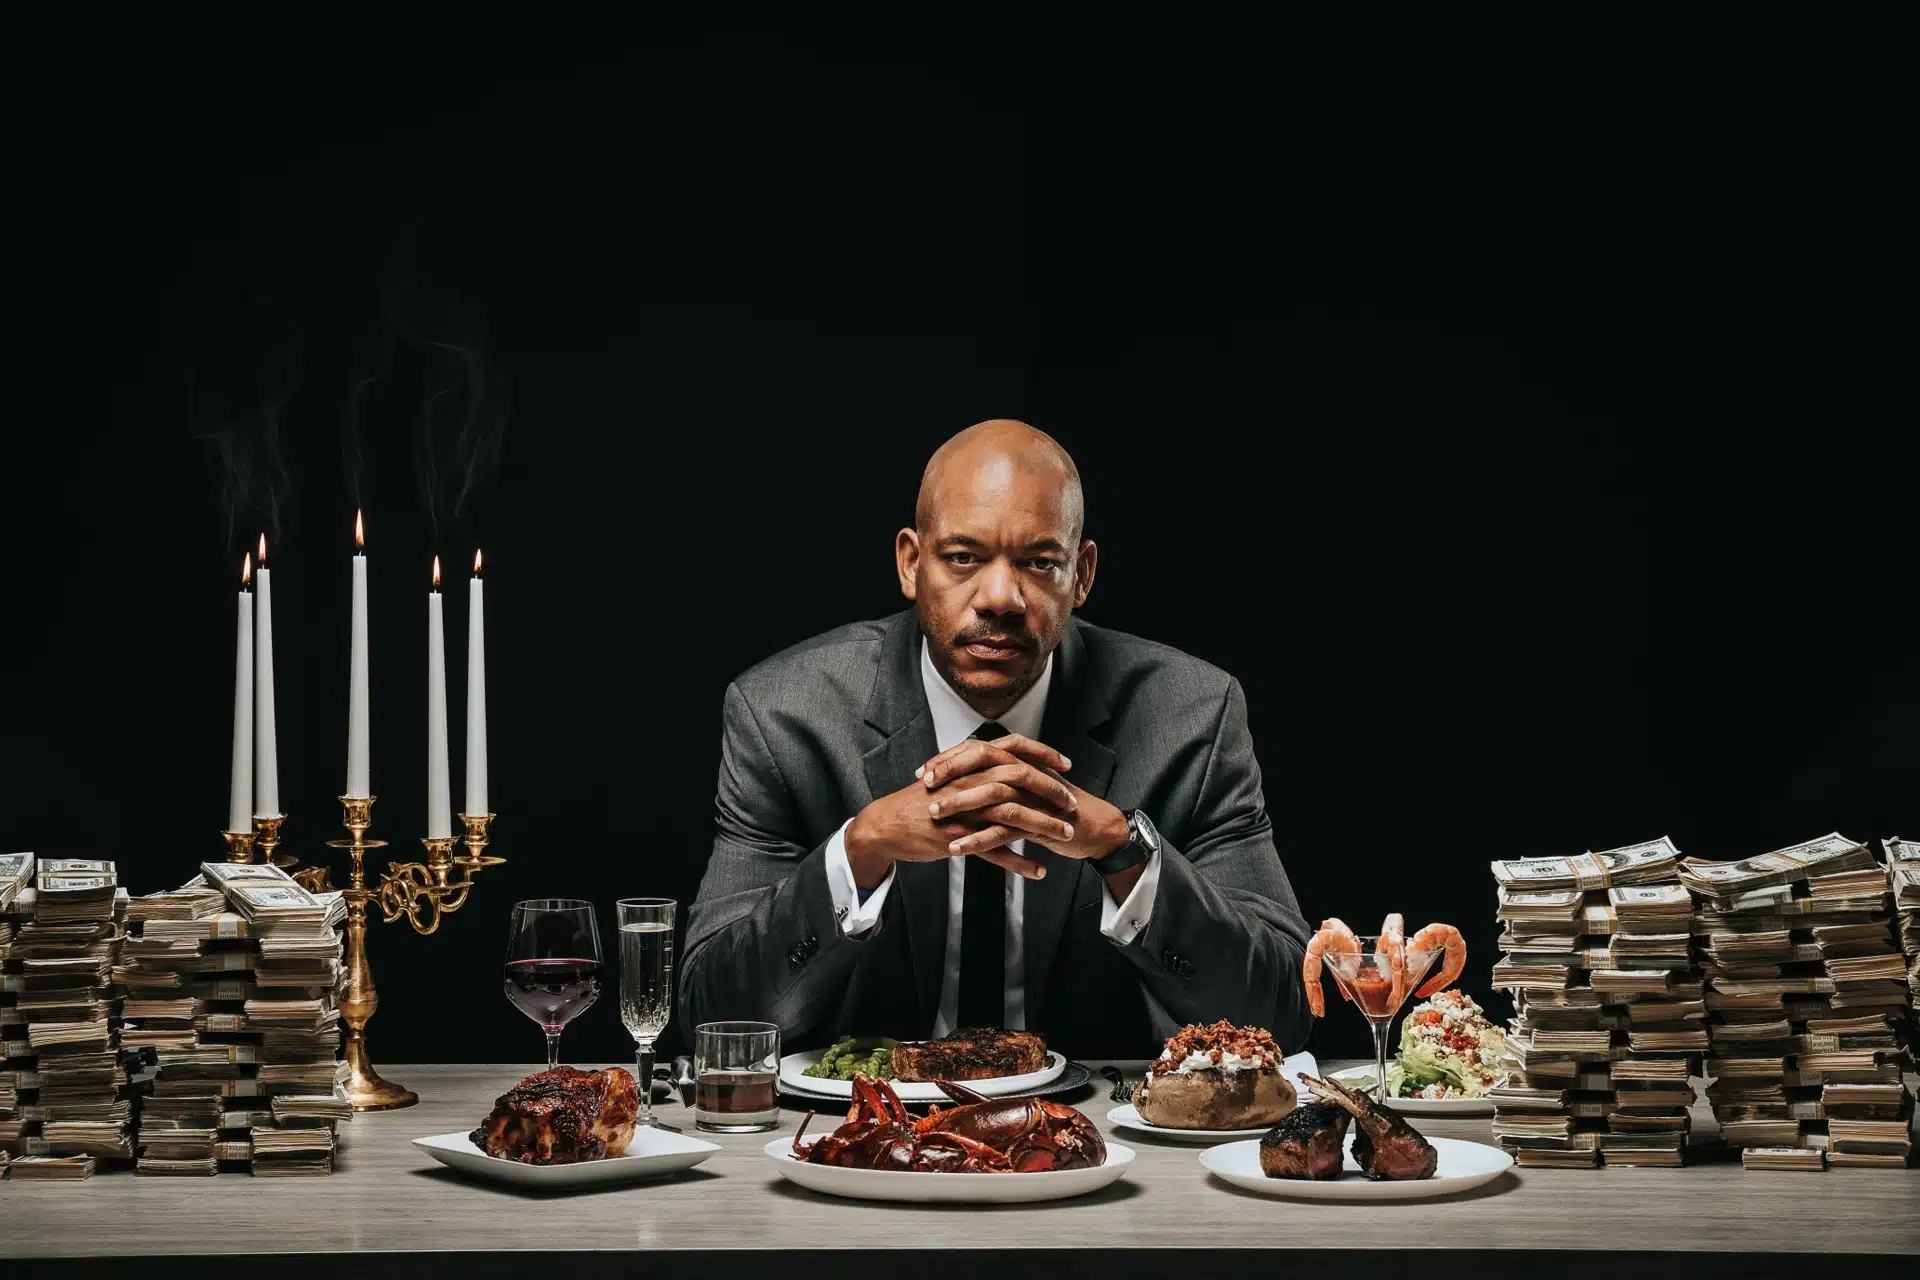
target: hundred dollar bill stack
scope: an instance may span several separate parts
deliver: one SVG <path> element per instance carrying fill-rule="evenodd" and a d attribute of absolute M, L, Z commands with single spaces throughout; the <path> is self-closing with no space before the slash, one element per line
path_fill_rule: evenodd
<path fill-rule="evenodd" d="M 139 1173 L 211 1176 L 223 1166 L 250 1168 L 258 1177 L 330 1173 L 337 1123 L 352 1116 L 339 1087 L 346 1069 L 340 1060 L 337 1001 L 344 908 L 338 894 L 311 894 L 271 864 L 208 863 L 188 886 L 136 900 L 132 913 L 140 931 L 127 943 L 128 1034 L 155 1053 L 158 1070 L 141 1115 Z"/>
<path fill-rule="evenodd" d="M 0 968 L 0 1148 L 10 1156 L 10 1176 L 71 1179 L 90 1176 L 97 1161 L 131 1159 L 129 1080 L 120 1045 L 120 1001 L 112 980 L 128 902 L 111 861 L 10 854 L 0 858 L 0 899 L 5 901 L 4 959 Z"/>
<path fill-rule="evenodd" d="M 1679 1166 L 1685 1161 L 1694 1091 L 1690 1080 L 1707 1045 L 1703 987 L 1689 948 L 1692 899 L 1677 880 L 1678 850 L 1665 838 L 1598 853 L 1494 863 L 1504 955 L 1494 968 L 1493 985 L 1513 992 L 1516 1009 L 1508 1042 L 1507 1081 L 1493 1092 L 1495 1137 L 1523 1166 L 1592 1167 L 1602 1164 Z"/>
<path fill-rule="evenodd" d="M 18 1010 L 19 995 L 10 958 L 12 940 L 15 934 L 15 906 L 33 880 L 35 859 L 32 853 L 21 852 L 0 855 L 0 1172 L 18 1149 L 26 1127 L 22 1114 L 22 1095 L 32 1098 L 37 1090 L 38 1075 L 25 1040 L 25 1022 Z"/>
<path fill-rule="evenodd" d="M 1889 837 L 1883 841 L 1888 863 L 1889 877 L 1898 919 L 1902 950 L 1908 964 L 1909 1008 L 1909 1046 L 1913 1044 L 1913 1035 L 1920 1032 L 1920 842 Z"/>
<path fill-rule="evenodd" d="M 1750 1168 L 1781 1168 L 1787 1150 L 1813 1152 L 1794 1167 L 1839 1166 L 1904 1166 L 1909 1159 L 1912 1100 L 1900 1079 L 1909 1059 L 1900 1039 L 1909 1001 L 1907 964 L 1895 935 L 1888 871 L 1863 843 L 1835 834 L 1733 863 L 1684 859 L 1680 876 L 1698 902 L 1694 932 L 1703 939 L 1711 1045 L 1709 1097 L 1724 1137 Z"/>

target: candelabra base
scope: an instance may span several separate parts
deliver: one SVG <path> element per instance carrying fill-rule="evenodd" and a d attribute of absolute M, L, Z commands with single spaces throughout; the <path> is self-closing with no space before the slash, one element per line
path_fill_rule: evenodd
<path fill-rule="evenodd" d="M 418 1098 L 414 1092 L 397 1083 L 386 1080 L 379 1075 L 368 1059 L 362 1041 L 349 1044 L 347 1056 L 349 1076 L 344 1086 L 346 1096 L 356 1111 L 380 1111 L 404 1108 L 417 1104 Z"/>

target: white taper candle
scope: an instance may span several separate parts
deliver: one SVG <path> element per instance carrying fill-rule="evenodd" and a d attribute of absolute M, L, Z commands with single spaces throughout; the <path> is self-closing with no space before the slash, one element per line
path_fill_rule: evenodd
<path fill-rule="evenodd" d="M 364 553 L 364 528 L 361 513 L 356 512 L 355 535 L 356 552 L 352 559 L 352 594 L 350 636 L 350 675 L 347 762 L 345 795 L 356 797 L 370 796 L 370 705 L 368 662 L 367 558 Z"/>
<path fill-rule="evenodd" d="M 434 558 L 433 587 L 429 597 L 428 752 L 427 838 L 443 838 L 452 836 L 446 692 L 444 627 L 439 558 Z"/>
<path fill-rule="evenodd" d="M 260 536 L 254 596 L 255 612 L 254 637 L 255 646 L 254 807 L 256 814 L 270 816 L 280 814 L 277 783 L 277 745 L 271 592 L 271 576 L 266 561 L 266 544 L 263 532 Z"/>
<path fill-rule="evenodd" d="M 243 582 L 238 598 L 228 832 L 236 833 L 253 831 L 253 770 L 254 648 L 252 636 L 252 599 L 247 587 L 251 577 L 252 558 L 249 552 L 243 562 Z"/>
<path fill-rule="evenodd" d="M 473 576 L 470 581 L 469 638 L 466 735 L 466 798 L 465 813 L 479 815 L 488 813 L 488 772 L 484 603 L 481 553 L 476 550 Z"/>

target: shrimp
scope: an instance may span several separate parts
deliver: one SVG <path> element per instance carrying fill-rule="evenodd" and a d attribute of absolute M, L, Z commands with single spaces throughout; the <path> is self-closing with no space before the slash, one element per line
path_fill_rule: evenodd
<path fill-rule="evenodd" d="M 1324 998 L 1321 980 L 1323 956 L 1327 951 L 1360 954 L 1359 941 L 1350 928 L 1337 918 L 1328 918 L 1309 942 L 1302 966 L 1302 973 L 1308 1006 L 1314 1017 L 1324 1016 Z"/>
<path fill-rule="evenodd" d="M 1376 962 L 1380 970 L 1391 977 L 1391 1008 L 1398 1009 L 1404 999 L 1407 976 L 1407 966 L 1403 915 L 1396 912 L 1385 916 L 1375 950 Z"/>
<path fill-rule="evenodd" d="M 1456 927 L 1443 923 L 1433 923 L 1419 930 L 1407 943 L 1408 950 L 1428 951 L 1445 950 L 1442 967 L 1417 989 L 1416 995 L 1423 998 L 1442 990 L 1458 978 L 1465 968 L 1467 953 L 1465 940 Z"/>

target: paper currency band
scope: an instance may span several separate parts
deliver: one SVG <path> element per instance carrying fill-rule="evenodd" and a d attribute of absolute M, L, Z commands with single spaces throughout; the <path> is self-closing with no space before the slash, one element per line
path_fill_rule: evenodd
<path fill-rule="evenodd" d="M 1577 887 L 1583 890 L 1594 890 L 1608 888 L 1611 884 L 1610 870 L 1598 857 L 1591 853 L 1583 853 L 1568 860 Z"/>

